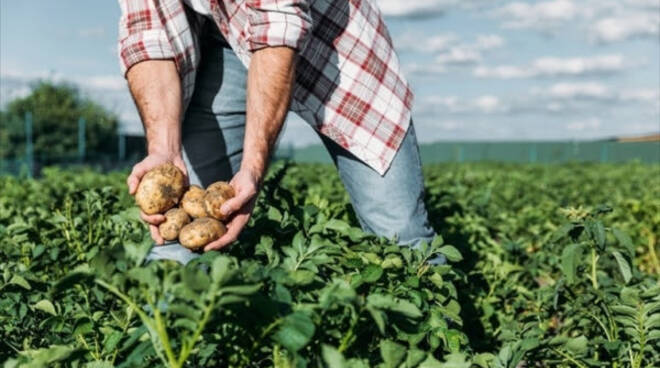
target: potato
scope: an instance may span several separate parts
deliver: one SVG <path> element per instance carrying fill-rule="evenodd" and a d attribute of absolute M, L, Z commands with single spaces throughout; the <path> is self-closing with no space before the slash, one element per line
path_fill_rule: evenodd
<path fill-rule="evenodd" d="M 223 204 L 228 200 L 235 196 L 235 192 L 232 186 L 226 182 L 221 181 L 211 184 L 207 189 L 204 198 L 204 203 L 206 212 L 209 216 L 219 220 L 226 220 L 225 216 L 220 211 Z"/>
<path fill-rule="evenodd" d="M 194 250 L 200 249 L 209 243 L 218 239 L 226 233 L 226 227 L 219 221 L 212 218 L 205 217 L 196 219 L 192 222 L 182 228 L 179 234 L 179 240 L 180 244 L 189 249 Z"/>
<path fill-rule="evenodd" d="M 192 185 L 185 193 L 182 198 L 180 207 L 191 217 L 196 218 L 207 217 L 207 215 L 204 204 L 204 196 L 206 192 L 200 187 L 196 185 Z"/>
<path fill-rule="evenodd" d="M 158 229 L 160 234 L 162 238 L 169 241 L 177 239 L 182 228 L 190 222 L 190 218 L 187 213 L 183 210 L 179 208 L 172 208 L 165 213 L 165 221 L 159 225 Z"/>
<path fill-rule="evenodd" d="M 182 172 L 172 164 L 166 163 L 155 168 L 146 173 L 142 178 L 139 184 L 135 195 L 135 199 L 137 204 L 145 214 L 150 215 L 162 213 L 175 206 L 179 201 L 185 189 L 184 177 Z"/>

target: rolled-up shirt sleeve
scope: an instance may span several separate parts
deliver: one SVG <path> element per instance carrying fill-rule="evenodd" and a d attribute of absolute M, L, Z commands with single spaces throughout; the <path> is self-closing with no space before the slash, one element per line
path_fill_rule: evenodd
<path fill-rule="evenodd" d="M 173 59 L 175 55 L 160 17 L 156 8 L 152 0 L 118 0 L 121 10 L 121 15 L 119 23 L 119 29 L 118 52 L 121 71 L 124 76 L 130 67 L 142 61 L 158 59 Z"/>
<path fill-rule="evenodd" d="M 305 47 L 312 24 L 312 20 L 308 0 L 247 0 L 248 18 L 248 37 L 247 41 L 248 47 L 251 52 L 267 47 L 286 46 L 300 51 Z"/>

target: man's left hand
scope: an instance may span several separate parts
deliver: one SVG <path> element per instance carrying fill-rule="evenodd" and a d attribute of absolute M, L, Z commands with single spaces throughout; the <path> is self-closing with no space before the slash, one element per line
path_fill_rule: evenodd
<path fill-rule="evenodd" d="M 259 188 L 259 181 L 256 175 L 248 170 L 241 169 L 235 175 L 230 182 L 236 193 L 235 197 L 225 202 L 221 208 L 221 212 L 231 220 L 226 225 L 227 231 L 221 238 L 205 246 L 204 251 L 217 250 L 222 248 L 234 242 L 247 223 L 255 206 L 257 196 Z"/>

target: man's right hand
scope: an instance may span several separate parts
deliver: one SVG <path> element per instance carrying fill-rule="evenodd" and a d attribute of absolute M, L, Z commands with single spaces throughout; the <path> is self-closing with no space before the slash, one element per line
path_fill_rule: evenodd
<path fill-rule="evenodd" d="M 160 165 L 168 162 L 173 164 L 182 171 L 187 185 L 188 183 L 188 176 L 185 164 L 180 153 L 169 153 L 165 154 L 153 153 L 148 155 L 145 159 L 135 165 L 127 179 L 128 190 L 131 195 L 134 195 L 143 176 L 152 169 Z M 152 239 L 161 246 L 164 242 L 158 230 L 158 225 L 166 220 L 163 214 L 148 215 L 140 210 L 140 216 L 149 226 Z"/>

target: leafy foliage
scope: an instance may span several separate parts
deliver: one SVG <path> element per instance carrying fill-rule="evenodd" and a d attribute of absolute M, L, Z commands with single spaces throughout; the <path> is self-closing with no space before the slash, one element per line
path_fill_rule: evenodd
<path fill-rule="evenodd" d="M 332 167 L 278 164 L 271 171 L 248 229 L 228 253 L 209 252 L 184 267 L 169 261 L 143 263 L 151 242 L 123 185 L 124 174 L 99 175 L 89 172 L 48 169 L 40 180 L 0 179 L 0 338 L 0 359 L 8 367 L 53 366 L 113 367 L 182 366 L 475 367 L 569 366 L 588 367 L 648 367 L 660 365 L 660 292 L 655 239 L 660 230 L 660 189 L 646 184 L 660 174 L 658 166 L 583 166 L 441 165 L 427 169 L 427 202 L 432 222 L 441 236 L 413 251 L 362 232 Z M 431 266 L 427 261 L 442 253 L 451 263 Z"/>

